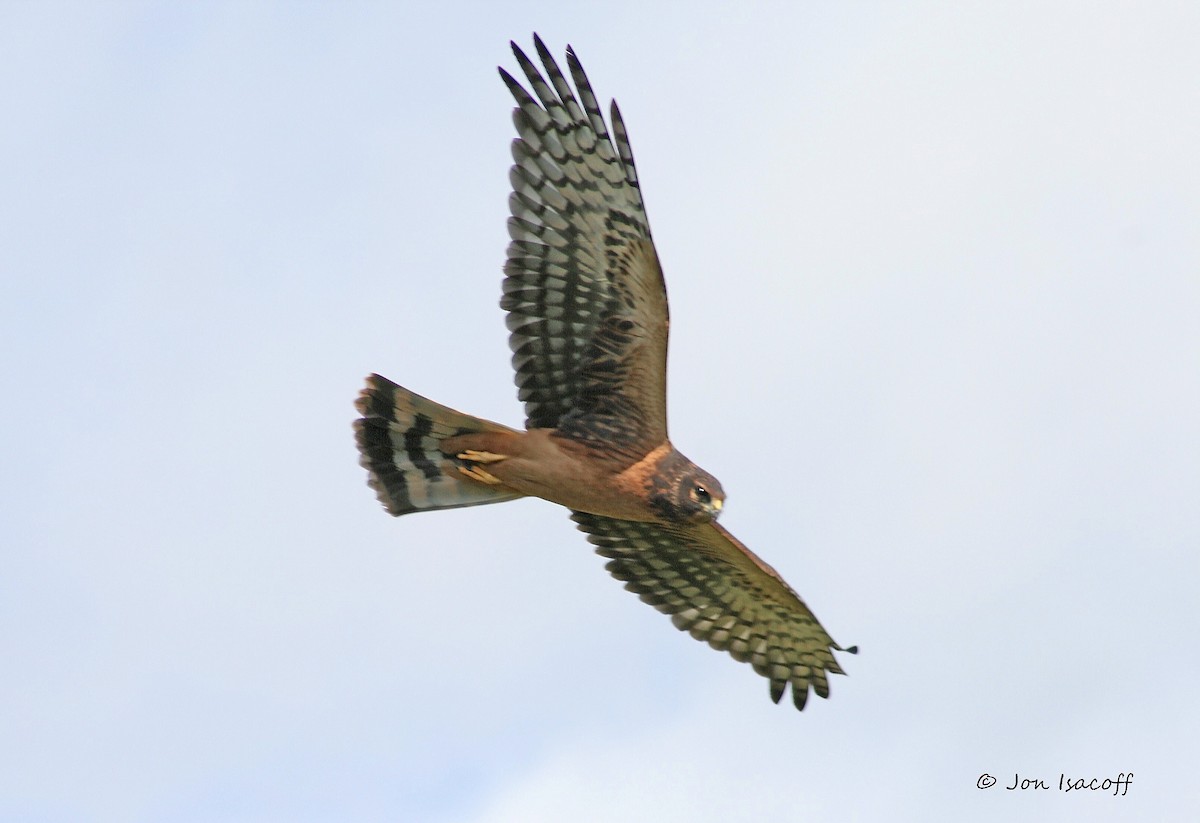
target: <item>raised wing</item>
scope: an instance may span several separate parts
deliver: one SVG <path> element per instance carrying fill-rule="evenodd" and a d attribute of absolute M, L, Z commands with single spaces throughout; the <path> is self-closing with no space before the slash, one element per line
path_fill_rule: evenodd
<path fill-rule="evenodd" d="M 676 527 L 661 524 L 627 521 L 574 512 L 572 518 L 601 555 L 610 559 L 606 569 L 645 602 L 670 616 L 676 627 L 743 662 L 749 662 L 755 671 L 769 680 L 771 700 L 778 702 L 790 682 L 796 709 L 804 709 L 810 686 L 821 698 L 830 695 L 826 672 L 844 673 L 831 651 L 858 652 L 856 647 L 844 648 L 835 643 L 800 598 L 778 574 L 717 523 Z"/>
<path fill-rule="evenodd" d="M 519 397 L 525 402 L 528 428 L 556 428 L 567 437 L 638 456 L 666 440 L 665 376 L 668 312 L 664 282 L 648 226 L 629 143 L 616 103 L 611 104 L 612 137 L 584 72 L 572 49 L 567 49 L 567 61 L 579 98 L 540 39 L 534 41 L 549 81 L 515 44 L 511 46 L 536 99 L 503 69 L 499 71 L 517 102 L 513 117 L 519 136 L 513 143 L 508 252 L 501 305 L 506 311 Z"/>

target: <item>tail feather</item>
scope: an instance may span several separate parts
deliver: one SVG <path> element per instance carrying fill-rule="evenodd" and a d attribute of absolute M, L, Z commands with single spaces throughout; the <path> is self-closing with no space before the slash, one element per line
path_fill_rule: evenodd
<path fill-rule="evenodd" d="M 468 480 L 457 469 L 466 462 L 440 452 L 439 444 L 445 438 L 466 433 L 495 431 L 510 432 L 509 428 L 450 409 L 414 393 L 377 374 L 367 377 L 367 386 L 359 395 L 355 405 L 362 417 L 354 422 L 361 465 L 369 471 L 369 483 L 388 512 L 395 516 L 415 512 L 495 503 L 518 498 L 520 494 Z"/>

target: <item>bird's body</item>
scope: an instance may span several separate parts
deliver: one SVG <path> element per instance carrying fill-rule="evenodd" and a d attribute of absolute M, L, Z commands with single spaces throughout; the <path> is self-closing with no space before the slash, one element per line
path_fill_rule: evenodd
<path fill-rule="evenodd" d="M 657 522 L 663 520 L 714 519 L 723 505 L 723 496 L 712 497 L 712 507 L 686 515 L 664 517 L 664 503 L 655 497 L 656 479 L 684 472 L 709 478 L 668 441 L 641 455 L 622 460 L 597 459 L 595 447 L 562 436 L 554 429 L 533 429 L 525 432 L 465 434 L 442 441 L 446 453 L 458 455 L 481 455 L 474 462 L 487 466 L 474 468 L 484 478 L 490 475 L 498 487 L 541 498 L 577 511 L 613 518 L 643 522 Z M 719 492 L 720 486 L 715 479 L 706 479 L 705 490 Z"/>
<path fill-rule="evenodd" d="M 825 672 L 842 672 L 831 650 L 840 649 L 778 574 L 716 523 L 726 497 L 717 479 L 680 454 L 667 435 L 666 401 L 667 301 L 663 277 L 646 218 L 632 155 L 619 110 L 612 104 L 612 136 L 574 51 L 566 52 L 574 90 L 540 40 L 534 38 L 548 81 L 514 43 L 513 50 L 537 100 L 501 68 L 501 74 L 517 102 L 509 245 L 501 305 L 506 311 L 519 397 L 526 403 L 526 429 L 521 431 L 454 411 L 373 374 L 358 401 L 357 442 L 373 488 L 392 515 L 493 503 L 534 495 L 564 506 L 608 562 L 607 569 L 646 602 L 671 615 L 674 625 L 754 666 L 770 683 L 775 701 L 791 683 L 795 705 L 802 709 L 810 686 L 821 696 L 829 694 Z"/>
<path fill-rule="evenodd" d="M 498 486 L 518 492 L 522 495 L 538 497 L 571 509 L 608 517 L 647 522 L 658 519 L 658 515 L 648 504 L 644 490 L 650 487 L 649 479 L 661 465 L 679 453 L 667 441 L 644 455 L 630 458 L 630 463 L 594 460 L 594 450 L 586 444 L 561 436 L 553 429 L 533 429 L 525 432 L 464 434 L 444 440 L 444 450 L 455 455 L 474 453 L 502 458 L 485 462 L 479 469 L 499 481 Z"/>

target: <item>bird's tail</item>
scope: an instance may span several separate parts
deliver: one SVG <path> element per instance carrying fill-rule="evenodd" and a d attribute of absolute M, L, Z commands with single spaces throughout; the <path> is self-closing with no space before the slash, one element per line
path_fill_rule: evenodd
<path fill-rule="evenodd" d="M 467 479 L 458 469 L 469 464 L 439 450 L 441 441 L 451 436 L 479 432 L 512 432 L 507 427 L 452 410 L 414 393 L 375 373 L 369 378 L 355 405 L 362 417 L 354 422 L 361 465 L 369 471 L 369 483 L 388 512 L 397 517 L 411 512 L 452 508 L 500 502 L 521 497 L 517 493 Z"/>

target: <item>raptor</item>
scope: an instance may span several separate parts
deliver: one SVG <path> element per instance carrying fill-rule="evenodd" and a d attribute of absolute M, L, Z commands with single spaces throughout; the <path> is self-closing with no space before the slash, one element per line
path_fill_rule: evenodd
<path fill-rule="evenodd" d="M 357 400 L 356 440 L 372 488 L 391 515 L 495 503 L 533 495 L 565 506 L 615 578 L 694 637 L 746 663 L 769 681 L 770 695 L 777 703 L 790 684 L 793 704 L 802 710 L 810 691 L 829 696 L 827 673 L 843 673 L 833 651 L 857 651 L 837 645 L 782 577 L 716 522 L 726 496 L 718 480 L 684 456 L 668 438 L 666 405 L 667 297 L 625 126 L 615 101 L 610 108 L 611 132 L 574 50 L 565 52 L 570 82 L 539 37 L 534 37 L 541 70 L 513 43 L 513 51 L 529 90 L 502 68 L 499 73 L 516 101 L 508 245 L 502 296 L 519 398 L 525 405 L 525 428 L 521 431 L 447 408 L 374 374 Z"/>

